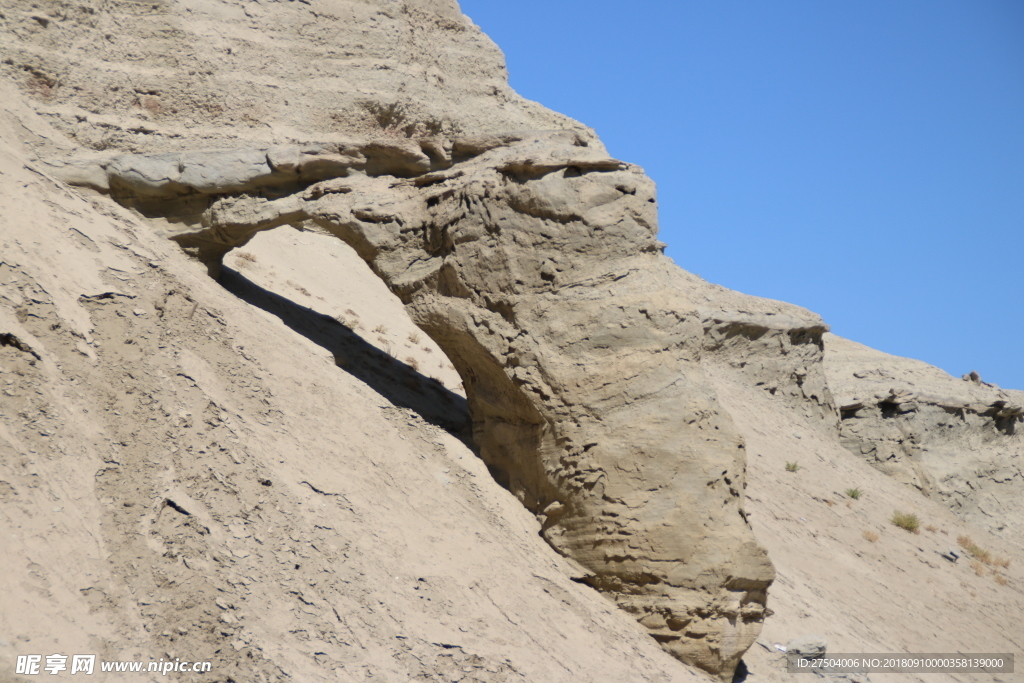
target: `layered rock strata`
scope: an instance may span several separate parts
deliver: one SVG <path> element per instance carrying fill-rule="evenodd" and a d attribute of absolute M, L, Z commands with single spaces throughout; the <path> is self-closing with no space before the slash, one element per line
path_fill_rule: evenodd
<path fill-rule="evenodd" d="M 350 154 L 326 153 L 339 177 L 304 184 L 304 168 L 325 168 L 316 160 L 322 149 L 235 150 L 170 157 L 121 156 L 102 163 L 110 191 L 150 213 L 164 207 L 208 205 L 198 224 L 176 228 L 167 234 L 217 273 L 222 256 L 263 230 L 309 220 L 351 245 L 406 305 L 411 316 L 452 360 L 464 380 L 477 447 L 494 474 L 541 522 L 543 536 L 558 552 L 579 562 L 588 572 L 586 580 L 636 617 L 672 655 L 728 679 L 760 629 L 774 569 L 754 540 L 743 513 L 745 445 L 717 402 L 699 364 L 704 333 L 701 316 L 684 292 L 683 273 L 664 257 L 657 238 L 654 186 L 640 169 L 610 158 L 573 133 L 555 132 L 416 142 L 420 149 L 441 150 L 414 169 L 386 143 L 369 141 Z"/>
<path fill-rule="evenodd" d="M 1024 531 L 1024 465 L 1024 392 L 1003 389 L 983 382 L 976 374 L 957 379 L 923 362 L 894 357 L 833 335 L 826 335 L 825 369 L 841 412 L 840 441 L 849 450 L 883 472 L 943 502 L 964 519 L 998 533 L 1017 536 Z"/>
<path fill-rule="evenodd" d="M 0 74 L 21 85 L 41 116 L 85 149 L 151 152 L 178 150 L 186 139 L 198 148 L 215 148 L 244 141 L 250 146 L 312 140 L 342 143 L 351 138 L 385 134 L 412 137 L 494 134 L 522 128 L 560 128 L 595 139 L 593 132 L 579 123 L 519 96 L 510 86 L 502 52 L 460 9 L 456 0 L 305 0 L 301 2 L 276 2 L 169 0 L 84 0 L 71 4 L 58 0 L 4 0 L 0 17 Z"/>

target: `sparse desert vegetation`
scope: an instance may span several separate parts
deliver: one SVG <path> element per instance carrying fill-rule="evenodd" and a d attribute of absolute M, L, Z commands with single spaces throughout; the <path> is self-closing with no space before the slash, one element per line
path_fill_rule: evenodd
<path fill-rule="evenodd" d="M 865 530 L 862 535 L 868 541 L 873 543 L 878 541 L 879 535 L 874 532 L 869 530 Z"/>
<path fill-rule="evenodd" d="M 967 553 L 976 560 L 987 565 L 991 565 L 1005 569 L 1009 567 L 1010 563 L 1008 559 L 995 556 L 988 550 L 978 545 L 968 535 L 960 535 L 957 540 Z"/>
<path fill-rule="evenodd" d="M 920 528 L 921 524 L 920 520 L 916 514 L 899 511 L 895 511 L 889 521 L 894 525 L 911 533 L 920 533 Z"/>
<path fill-rule="evenodd" d="M 787 462 L 785 468 L 787 472 L 796 472 L 800 469 L 800 465 L 796 462 Z"/>
<path fill-rule="evenodd" d="M 963 547 L 965 551 L 978 561 L 988 564 L 992 562 L 992 556 L 988 550 L 976 544 L 969 536 L 962 535 L 957 538 L 959 544 Z"/>
<path fill-rule="evenodd" d="M 849 488 L 845 490 L 845 494 L 850 498 L 856 500 L 860 498 L 863 492 L 858 488 Z"/>
<path fill-rule="evenodd" d="M 352 330 L 358 330 L 362 328 L 362 325 L 358 318 L 352 318 L 340 315 L 333 317 L 336 321 Z"/>

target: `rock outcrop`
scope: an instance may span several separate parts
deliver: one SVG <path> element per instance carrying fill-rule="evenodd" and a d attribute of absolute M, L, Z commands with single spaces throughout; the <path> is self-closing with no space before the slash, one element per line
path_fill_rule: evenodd
<path fill-rule="evenodd" d="M 0 611 L 0 623 L 22 641 L 103 654 L 108 659 L 204 657 L 238 681 L 416 679 L 467 674 L 466 680 L 686 680 L 696 675 L 654 647 L 641 628 L 565 577 L 601 590 L 674 656 L 728 681 L 763 624 L 774 568 L 752 533 L 744 505 L 748 442 L 773 492 L 756 492 L 758 533 L 786 563 L 787 625 L 809 617 L 812 565 L 839 562 L 845 598 L 823 612 L 829 629 L 854 631 L 872 622 L 874 606 L 848 613 L 866 566 L 849 549 L 886 525 L 825 492 L 870 473 L 879 499 L 899 501 L 905 490 L 862 462 L 945 502 L 963 517 L 1011 538 L 1024 525 L 1020 427 L 1024 394 L 952 378 L 832 337 L 820 317 L 798 307 L 730 292 L 682 271 L 661 253 L 653 184 L 638 167 L 611 158 L 589 128 L 517 96 L 508 86 L 501 53 L 449 0 L 306 0 L 302 2 L 10 0 L 0 12 L 0 73 L 21 90 L 0 97 L 0 239 L 0 361 L 5 372 L 0 429 L 0 499 L 12 530 L 1 574 L 17 603 Z M 289 225 L 335 237 L 352 248 L 452 362 L 464 383 L 465 399 L 362 340 L 339 317 L 326 317 L 229 272 L 223 289 L 197 271 L 167 239 L 219 275 L 225 256 L 266 231 Z M 927 589 L 893 580 L 892 598 L 913 591 L 926 624 L 965 610 L 965 597 L 936 607 Z M 821 502 L 843 526 L 810 564 L 790 540 L 817 547 L 820 521 L 807 502 Z M 1004 614 L 988 608 L 945 642 L 950 649 L 1004 628 Z M 483 468 L 458 439 L 415 418 L 457 430 L 468 415 Z M 796 486 L 776 477 L 791 456 L 819 466 Z M 368 367 L 354 367 L 337 340 L 342 331 Z M 64 615 L 82 627 L 71 634 L 45 635 Z M 902 539 L 883 539 L 891 550 L 888 573 L 896 576 Z M 336 277 L 366 278 L 357 260 L 338 269 Z M 1001 604 L 1001 582 L 982 595 L 988 605 Z M 263 302 L 278 320 L 251 310 L 244 302 Z M 964 578 L 944 576 L 946 592 Z M 1019 594 L 1003 606 L 1016 616 Z"/>
<path fill-rule="evenodd" d="M 124 681 L 126 673 L 103 673 L 100 663 L 199 661 L 212 665 L 207 673 L 176 672 L 167 677 L 189 682 L 512 681 L 680 683 L 707 679 L 667 655 L 635 622 L 590 588 L 572 581 L 582 573 L 538 538 L 538 521 L 494 481 L 481 461 L 455 437 L 401 406 L 403 389 L 454 421 L 465 416 L 465 400 L 374 345 L 368 329 L 355 330 L 355 312 L 404 315 L 384 286 L 343 243 L 328 237 L 307 272 L 333 268 L 347 279 L 353 297 L 332 303 L 352 327 L 308 309 L 328 287 L 279 297 L 250 283 L 248 292 L 219 286 L 173 243 L 155 235 L 143 219 L 106 198 L 77 192 L 54 179 L 15 142 L 20 136 L 55 135 L 0 82 L 0 453 L 0 680 L 26 683 L 40 676 L 16 674 L 18 656 L 98 654 L 93 681 Z M 331 352 L 348 338 L 357 342 L 346 360 Z M 390 327 L 414 331 L 411 321 L 386 319 Z M 415 347 L 433 348 L 432 361 L 443 355 L 421 335 Z"/>
<path fill-rule="evenodd" d="M 568 129 L 595 140 L 587 127 L 519 96 L 509 87 L 503 54 L 460 10 L 456 0 L 318 0 L 258 3 L 229 0 L 84 1 L 69 5 L 59 0 L 7 0 L 0 16 L 0 71 L 32 97 L 41 116 L 85 149 L 143 152 L 175 151 L 188 139 L 192 149 L 213 149 L 244 140 L 251 144 L 317 140 L 343 144 L 348 138 L 387 134 L 402 137 L 495 134 L 527 128 Z"/>
<path fill-rule="evenodd" d="M 728 678 L 760 628 L 773 569 L 751 535 L 741 508 L 746 466 L 743 445 L 705 380 L 701 366 L 702 317 L 684 293 L 684 274 L 660 253 L 653 185 L 639 169 L 610 158 L 572 133 L 554 132 L 462 140 L 432 139 L 447 155 L 424 163 L 417 176 L 383 141 L 359 144 L 332 178 L 274 199 L 254 193 L 282 194 L 303 184 L 305 164 L 317 164 L 317 149 L 234 150 L 202 154 L 117 157 L 104 164 L 110 190 L 146 211 L 193 200 L 209 203 L 198 226 L 182 226 L 171 236 L 216 274 L 225 253 L 248 242 L 258 232 L 291 223 L 312 222 L 348 243 L 405 303 L 412 318 L 445 351 L 464 380 L 476 446 L 493 473 L 541 522 L 543 535 L 554 548 L 591 572 L 585 581 L 610 595 L 676 657 Z M 274 158 L 300 159 L 284 169 Z"/>
<path fill-rule="evenodd" d="M 958 379 L 926 363 L 892 356 L 829 334 L 826 340 L 825 369 L 841 413 L 840 440 L 846 448 L 881 471 L 941 501 L 966 520 L 1000 534 L 1019 538 L 1024 529 L 1024 391 L 1004 390 L 981 381 L 975 373 Z"/>
<path fill-rule="evenodd" d="M 54 136 L 27 136 L 26 143 L 56 178 L 102 191 L 142 215 L 216 273 L 223 255 L 260 231 L 284 224 L 314 223 L 350 244 L 406 305 L 411 317 L 445 350 L 463 377 L 479 453 L 497 477 L 541 520 L 544 538 L 589 571 L 586 581 L 610 594 L 675 655 L 727 679 L 758 631 L 773 570 L 743 517 L 744 451 L 727 415 L 717 404 L 700 367 L 702 319 L 680 288 L 683 273 L 661 254 L 652 184 L 637 168 L 609 158 L 590 129 L 518 97 L 508 86 L 501 53 L 449 0 L 319 0 L 313 3 L 170 2 L 82 4 L 16 2 L 4 11 L 2 69 L 32 98 L 40 115 L 75 142 L 76 150 Z"/>

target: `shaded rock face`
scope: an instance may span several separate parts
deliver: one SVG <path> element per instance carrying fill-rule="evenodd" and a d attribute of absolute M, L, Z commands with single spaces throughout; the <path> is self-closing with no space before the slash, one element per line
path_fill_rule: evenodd
<path fill-rule="evenodd" d="M 662 255 L 656 236 L 654 185 L 639 169 L 610 158 L 572 132 L 509 134 L 488 139 L 435 140 L 451 156 L 412 178 L 404 160 L 371 143 L 362 144 L 343 174 L 287 194 L 295 179 L 268 193 L 267 173 L 253 177 L 250 194 L 223 196 L 239 187 L 233 176 L 219 194 L 206 195 L 208 178 L 229 177 L 241 158 L 250 170 L 264 151 L 232 150 L 204 157 L 207 167 L 165 182 L 138 184 L 139 170 L 164 158 L 120 157 L 103 162 L 110 189 L 121 187 L 121 200 L 142 202 L 152 209 L 198 200 L 209 205 L 198 224 L 179 228 L 170 236 L 216 273 L 223 255 L 265 229 L 309 220 L 348 243 L 405 303 L 414 321 L 444 349 L 464 380 L 477 447 L 493 474 L 541 521 L 543 536 L 557 551 L 584 566 L 588 581 L 637 618 L 671 654 L 727 679 L 761 628 L 773 567 L 755 542 L 741 507 L 745 475 L 745 446 L 716 400 L 700 365 L 704 333 L 701 316 L 684 292 L 683 273 Z M 180 167 L 204 163 L 192 153 Z"/>

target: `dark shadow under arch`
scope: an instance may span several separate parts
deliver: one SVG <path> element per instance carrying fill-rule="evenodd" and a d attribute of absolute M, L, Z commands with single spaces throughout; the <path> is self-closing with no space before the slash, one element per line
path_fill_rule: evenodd
<path fill-rule="evenodd" d="M 446 388 L 437 380 L 427 377 L 368 342 L 353 330 L 334 319 L 261 287 L 237 271 L 224 266 L 217 280 L 225 289 L 244 301 L 277 317 L 288 327 L 331 353 L 337 366 L 366 384 L 394 405 L 413 410 L 428 422 L 448 431 L 472 449 L 471 424 L 466 399 Z"/>

